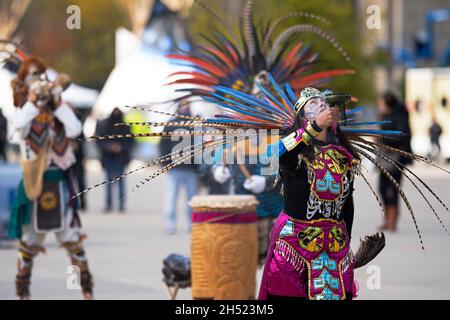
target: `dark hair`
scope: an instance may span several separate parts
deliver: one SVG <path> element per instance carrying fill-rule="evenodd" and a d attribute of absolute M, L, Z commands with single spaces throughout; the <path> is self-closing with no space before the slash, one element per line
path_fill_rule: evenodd
<path fill-rule="evenodd" d="M 382 100 L 383 100 L 385 104 L 391 112 L 400 111 L 406 110 L 405 109 L 404 105 L 396 95 L 392 92 L 390 91 L 386 91 L 382 96 Z"/>
<path fill-rule="evenodd" d="M 39 58 L 35 56 L 31 56 L 24 60 L 19 69 L 16 77 L 11 82 L 11 86 L 13 90 L 13 103 L 15 107 L 21 107 L 27 102 L 28 89 L 25 83 L 25 79 L 28 74 L 28 67 L 31 65 L 36 65 L 39 73 L 44 73 L 46 70 L 46 66 L 43 61 Z"/>
<path fill-rule="evenodd" d="M 41 58 L 35 56 L 31 56 L 24 60 L 24 61 L 21 65 L 18 72 L 17 77 L 18 80 L 24 82 L 28 74 L 28 66 L 33 65 L 37 66 L 38 70 L 39 73 L 43 73 L 45 72 L 47 67 Z"/>
<path fill-rule="evenodd" d="M 114 126 L 117 124 L 115 123 L 123 122 L 123 114 L 121 110 L 117 107 L 115 107 L 111 112 L 108 118 L 108 120 L 110 123 L 110 125 Z"/>
<path fill-rule="evenodd" d="M 19 80 L 15 77 L 11 82 L 11 86 L 13 93 L 13 103 L 15 107 L 19 107 L 20 108 L 26 103 L 27 99 L 27 94 L 28 90 L 24 82 Z"/>

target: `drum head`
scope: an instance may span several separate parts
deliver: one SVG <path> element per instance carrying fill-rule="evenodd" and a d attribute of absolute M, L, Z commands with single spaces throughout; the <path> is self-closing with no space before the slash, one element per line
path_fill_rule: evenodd
<path fill-rule="evenodd" d="M 194 196 L 189 203 L 192 208 L 197 212 L 211 211 L 226 212 L 246 212 L 255 211 L 257 206 L 259 203 L 254 195 L 206 195 L 202 196 Z"/>

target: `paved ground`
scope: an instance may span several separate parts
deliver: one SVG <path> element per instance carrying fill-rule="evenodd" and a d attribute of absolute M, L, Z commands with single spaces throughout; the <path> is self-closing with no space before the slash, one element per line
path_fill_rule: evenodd
<path fill-rule="evenodd" d="M 83 215 L 84 229 L 89 236 L 86 246 L 90 264 L 95 277 L 95 291 L 97 299 L 166 299 L 167 295 L 163 286 L 161 269 L 163 257 L 175 252 L 188 255 L 190 235 L 185 229 L 185 215 L 179 210 L 179 229 L 177 234 L 169 236 L 164 234 L 162 226 L 162 218 L 164 191 L 167 187 L 166 177 L 162 176 L 148 184 L 137 192 L 131 193 L 127 197 L 128 213 L 123 215 L 116 213 L 106 215 L 101 212 L 104 201 L 104 189 L 93 190 L 88 196 L 89 211 Z M 387 234 L 387 247 L 374 262 L 375 274 L 379 274 L 381 289 L 371 289 L 366 285 L 376 285 L 372 277 L 374 270 L 365 268 L 356 272 L 356 278 L 360 285 L 359 299 L 450 299 L 450 255 L 450 238 L 441 228 L 424 202 L 411 187 L 405 187 L 414 206 L 425 244 L 425 252 L 421 251 L 418 239 L 412 221 L 404 207 L 403 209 L 398 234 Z M 80 299 L 79 291 L 66 289 L 68 260 L 64 252 L 58 248 L 52 235 L 47 240 L 48 253 L 39 257 L 36 261 L 33 275 L 32 294 L 34 298 L 45 299 Z M 361 235 L 376 231 L 381 219 L 381 215 L 378 206 L 364 183 L 359 178 L 356 185 L 355 216 L 353 245 L 354 249 Z M 14 299 L 14 283 L 16 252 L 10 246 L 4 245 L 0 248 L 0 299 Z M 449 205 L 450 176 L 425 167 L 415 167 L 414 171 L 425 177 L 427 181 Z M 88 174 L 90 185 L 104 178 L 98 171 L 91 168 Z M 128 180 L 128 189 L 131 190 L 131 184 L 151 172 L 147 171 Z M 180 290 L 178 299 L 190 299 L 190 290 Z M 445 225 L 450 226 L 449 214 L 439 209 Z M 370 174 L 370 180 L 375 184 L 376 175 Z"/>

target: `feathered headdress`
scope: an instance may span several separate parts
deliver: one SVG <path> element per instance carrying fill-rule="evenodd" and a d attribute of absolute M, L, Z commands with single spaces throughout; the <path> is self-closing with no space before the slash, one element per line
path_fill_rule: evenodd
<path fill-rule="evenodd" d="M 276 129 L 281 134 L 286 134 L 294 122 L 296 116 L 294 105 L 298 99 L 290 85 L 286 83 L 282 88 L 269 74 L 270 88 L 265 88 L 259 85 L 262 92 L 262 97 L 256 97 L 241 91 L 222 86 L 213 86 L 214 92 L 211 96 L 202 96 L 205 100 L 219 105 L 227 111 L 227 115 L 206 119 L 172 114 L 168 114 L 178 119 L 171 122 L 157 123 L 148 122 L 137 124 L 149 126 L 170 126 L 183 127 L 187 131 L 118 135 L 95 136 L 88 139 L 95 140 L 114 139 L 138 137 L 163 137 L 206 135 L 220 137 L 212 141 L 198 143 L 163 156 L 138 168 L 113 179 L 98 184 L 80 193 L 81 194 L 101 185 L 114 182 L 130 174 L 156 164 L 161 164 L 162 168 L 136 184 L 136 188 L 140 188 L 144 184 L 189 159 L 197 155 L 235 141 L 248 139 L 248 135 L 236 129 L 253 129 L 257 132 L 261 130 Z M 346 123 L 341 123 L 341 130 L 349 141 L 351 147 L 361 158 L 365 158 L 379 168 L 382 174 L 387 177 L 398 191 L 409 211 L 414 223 L 423 250 L 423 242 L 413 209 L 407 196 L 401 187 L 384 166 L 375 156 L 383 159 L 397 168 L 403 170 L 403 174 L 411 183 L 425 201 L 444 230 L 448 233 L 444 224 L 422 189 L 425 188 L 448 212 L 448 207 L 424 181 L 415 173 L 397 160 L 391 154 L 396 154 L 429 164 L 445 172 L 450 173 L 424 157 L 410 153 L 376 142 L 370 141 L 366 137 L 380 137 L 390 139 L 394 139 L 404 133 L 399 131 L 371 129 L 371 126 L 386 123 L 382 121 L 358 121 L 353 118 L 349 118 Z M 357 172 L 368 185 L 383 211 L 383 207 L 376 193 L 360 167 Z M 357 108 L 346 112 L 347 117 L 360 111 L 364 108 Z M 152 112 L 161 113 L 147 108 L 131 107 Z M 173 162 L 172 156 L 183 154 Z M 198 130 L 199 126 L 209 130 Z M 354 126 L 360 127 L 355 130 Z"/>
<path fill-rule="evenodd" d="M 18 70 L 28 55 L 25 49 L 19 44 L 12 40 L 0 39 L 0 63 L 4 63 L 4 67 L 14 72 Z"/>
<path fill-rule="evenodd" d="M 300 90 L 307 86 L 321 86 L 334 76 L 353 73 L 350 69 L 339 69 L 310 74 L 306 74 L 317 61 L 318 55 L 311 52 L 310 47 L 300 42 L 292 42 L 295 36 L 304 32 L 312 32 L 331 42 L 350 63 L 350 58 L 334 38 L 319 27 L 309 24 L 297 24 L 286 29 L 273 38 L 282 22 L 293 17 L 306 17 L 326 23 L 324 19 L 312 14 L 299 12 L 288 14 L 274 21 L 258 32 L 253 23 L 253 2 L 248 0 L 244 7 L 242 17 L 242 34 L 240 40 L 231 30 L 230 26 L 201 1 L 195 1 L 216 18 L 232 38 L 232 41 L 222 32 L 216 31 L 214 39 L 204 37 L 209 44 L 208 48 L 200 45 L 195 53 L 177 54 L 169 55 L 169 58 L 192 64 L 195 71 L 176 72 L 170 77 L 179 77 L 168 84 L 187 84 L 193 87 L 180 90 L 186 93 L 182 98 L 197 96 L 218 106 L 224 113 L 208 119 L 153 110 L 147 107 L 129 107 L 144 111 L 171 116 L 176 119 L 169 122 L 148 122 L 126 123 L 130 125 L 177 127 L 185 128 L 186 131 L 157 132 L 137 134 L 94 136 L 88 139 L 97 140 L 142 137 L 154 137 L 169 138 L 177 136 L 217 136 L 214 140 L 195 144 L 172 152 L 124 174 L 84 190 L 80 194 L 102 185 L 115 182 L 128 175 L 154 165 L 161 165 L 160 169 L 136 184 L 137 188 L 189 159 L 232 142 L 248 139 L 248 135 L 236 129 L 254 129 L 256 133 L 261 130 L 276 129 L 279 135 L 287 133 L 294 123 L 296 116 L 294 104 L 298 101 Z M 364 109 L 358 108 L 349 111 L 342 110 L 345 120 L 341 122 L 340 127 L 355 153 L 373 163 L 393 184 L 406 204 L 414 223 L 423 250 L 423 242 L 413 209 L 404 191 L 378 159 L 382 159 L 400 169 L 404 169 L 403 173 L 418 191 L 428 205 L 443 229 L 447 230 L 441 219 L 422 189 L 426 188 L 448 212 L 447 206 L 423 180 L 391 155 L 396 154 L 430 164 L 446 172 L 450 173 L 424 157 L 416 155 L 367 139 L 371 137 L 381 137 L 393 140 L 404 133 L 398 131 L 370 129 L 373 126 L 383 124 L 379 121 L 358 121 L 351 117 Z M 358 174 L 366 182 L 383 211 L 383 207 L 376 193 L 360 168 Z M 267 72 L 267 83 L 264 85 L 255 79 L 260 72 Z M 257 96 L 252 93 L 254 86 L 258 92 Z"/>
<path fill-rule="evenodd" d="M 334 77 L 355 73 L 350 69 L 340 69 L 312 72 L 311 68 L 318 63 L 319 54 L 314 52 L 310 46 L 298 40 L 298 36 L 307 33 L 312 33 L 331 43 L 344 57 L 351 64 L 349 56 L 335 38 L 319 26 L 307 23 L 296 24 L 279 31 L 280 25 L 287 20 L 298 17 L 317 21 L 324 25 L 330 25 L 327 20 L 314 14 L 306 12 L 293 12 L 280 17 L 272 22 L 267 22 L 262 28 L 256 29 L 253 19 L 253 0 L 247 0 L 243 7 L 240 23 L 240 37 L 233 32 L 231 26 L 214 10 L 200 0 L 194 1 L 218 21 L 225 32 L 215 29 L 213 38 L 201 35 L 207 44 L 195 46 L 193 51 L 180 54 L 171 54 L 167 55 L 174 63 L 191 66 L 194 71 L 181 71 L 173 73 L 169 76 L 169 85 L 180 84 L 189 86 L 175 91 L 187 93 L 178 99 L 193 96 L 209 95 L 215 91 L 214 86 L 224 86 L 250 93 L 258 76 L 263 72 L 270 73 L 278 83 L 289 83 L 293 91 L 299 91 L 308 86 L 321 87 Z"/>

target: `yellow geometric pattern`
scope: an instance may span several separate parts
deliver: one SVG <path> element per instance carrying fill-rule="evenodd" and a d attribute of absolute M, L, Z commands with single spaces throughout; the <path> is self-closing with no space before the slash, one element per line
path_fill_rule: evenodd
<path fill-rule="evenodd" d="M 45 211 L 50 211 L 56 208 L 57 204 L 58 203 L 56 194 L 52 192 L 48 191 L 42 194 L 39 199 L 39 204 L 41 208 Z"/>

